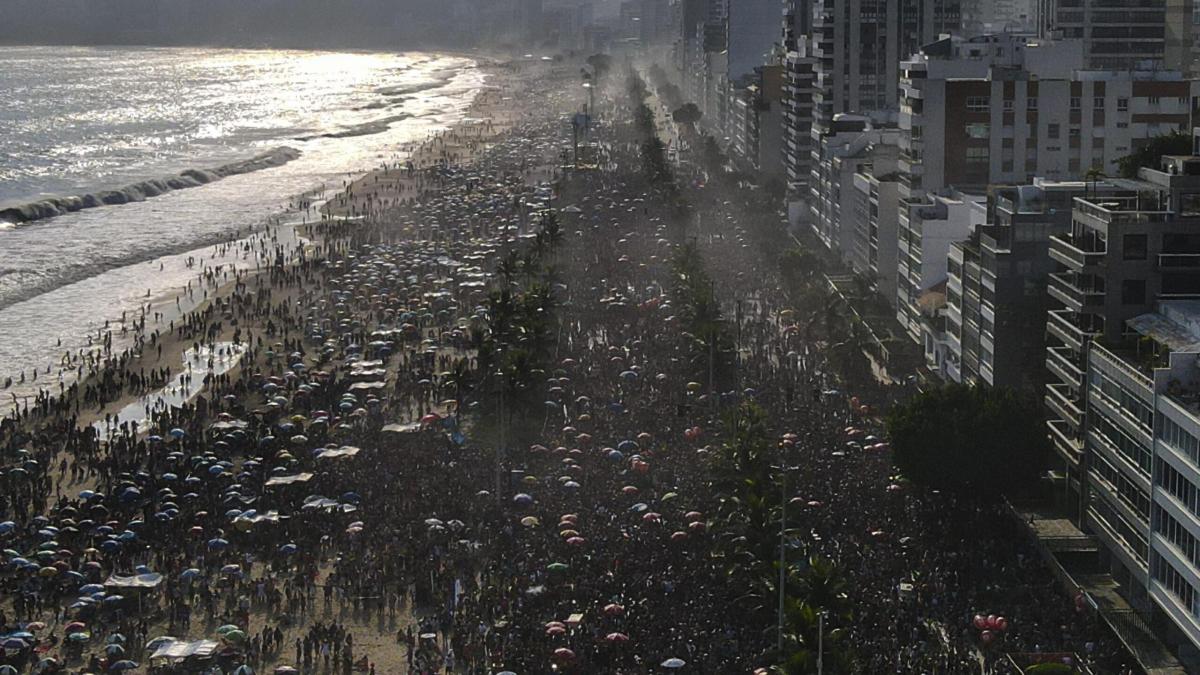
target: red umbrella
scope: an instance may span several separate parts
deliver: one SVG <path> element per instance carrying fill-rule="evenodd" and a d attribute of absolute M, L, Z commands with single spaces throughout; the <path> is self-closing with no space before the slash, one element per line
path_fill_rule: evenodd
<path fill-rule="evenodd" d="M 610 616 L 618 616 L 624 614 L 624 608 L 621 604 L 612 603 L 605 606 L 603 609 L 604 614 Z"/>
<path fill-rule="evenodd" d="M 677 531 L 671 534 L 670 539 L 675 542 L 686 540 L 688 535 L 682 531 Z"/>
<path fill-rule="evenodd" d="M 562 647 L 555 650 L 553 654 L 556 659 L 566 661 L 571 660 L 575 658 L 575 653 L 570 649 Z"/>
<path fill-rule="evenodd" d="M 617 632 L 614 632 L 606 635 L 605 640 L 611 643 L 623 643 L 628 641 L 630 637 L 625 634 Z"/>

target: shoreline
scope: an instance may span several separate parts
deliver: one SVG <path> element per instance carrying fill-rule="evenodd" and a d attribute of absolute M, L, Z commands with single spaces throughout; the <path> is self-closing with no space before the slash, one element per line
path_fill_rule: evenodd
<path fill-rule="evenodd" d="M 296 356 L 286 356 L 292 350 L 307 354 L 301 361 L 322 368 L 336 381 L 361 382 L 351 365 L 362 357 L 351 352 L 327 362 L 315 348 L 306 323 L 292 308 L 313 306 L 329 291 L 329 283 L 339 284 L 339 267 L 353 260 L 363 241 L 358 230 L 390 230 L 389 258 L 410 265 L 429 291 L 437 287 L 435 276 L 457 275 L 437 262 L 455 247 L 468 253 L 478 244 L 449 239 L 443 246 L 420 239 L 420 229 L 411 224 L 430 205 L 443 199 L 431 184 L 422 193 L 419 205 L 396 204 L 381 212 L 378 223 L 341 220 L 336 214 L 294 228 L 297 237 L 312 236 L 308 243 L 299 238 L 284 248 L 269 242 L 275 227 L 250 236 L 260 269 L 229 273 L 210 267 L 197 268 L 207 277 L 191 289 L 198 304 L 182 312 L 173 333 L 166 330 L 135 353 L 130 351 L 128 362 L 105 367 L 101 376 L 86 377 L 73 402 L 78 404 L 86 387 L 100 385 L 105 380 L 126 380 L 146 367 L 172 366 L 169 380 L 179 374 L 182 354 L 198 342 L 220 345 L 237 339 L 248 347 L 238 364 L 210 382 L 192 382 L 194 399 L 170 416 L 156 413 L 154 423 L 109 430 L 101 438 L 87 440 L 93 423 L 137 401 L 143 393 L 123 387 L 122 395 L 74 414 L 69 405 L 47 416 L 38 407 L 20 424 L 35 435 L 47 433 L 49 420 L 65 414 L 70 424 L 85 431 L 83 449 L 70 450 L 71 445 L 33 446 L 26 457 L 36 457 L 46 469 L 47 500 L 31 502 L 35 510 L 25 516 L 44 513 L 56 519 L 65 504 L 82 504 L 76 494 L 87 494 L 86 490 L 122 491 L 120 475 L 142 461 L 150 461 L 149 476 L 164 470 L 154 464 L 162 459 L 144 455 L 148 446 L 155 447 L 154 434 L 166 436 L 170 425 L 178 424 L 180 444 L 204 437 L 213 418 L 231 412 L 253 420 L 259 413 L 250 411 L 257 406 L 261 410 L 257 390 L 240 391 L 236 404 L 225 400 L 231 398 L 232 382 L 259 382 L 267 374 L 280 374 Z M 389 421 L 408 425 L 435 411 L 450 413 L 441 397 L 432 397 L 424 385 L 410 380 L 402 368 L 412 362 L 413 367 L 428 360 L 429 367 L 443 359 L 461 359 L 465 343 L 445 337 L 448 326 L 444 319 L 416 319 L 415 334 L 399 343 L 406 346 L 390 361 L 384 356 L 388 373 L 381 378 L 387 400 L 377 412 Z M 459 123 L 443 129 L 416 147 L 412 155 L 420 163 L 419 174 L 435 177 L 440 170 L 437 159 L 449 147 L 469 138 L 470 147 L 454 153 L 453 166 L 483 168 L 480 158 L 515 136 L 510 124 L 482 124 L 493 115 L 518 120 L 527 104 L 519 99 L 485 96 L 472 106 Z M 395 614 L 386 629 L 343 608 L 336 615 L 323 615 L 355 630 L 355 648 L 368 651 L 384 673 L 402 672 L 403 648 L 396 642 Z M 151 634 L 127 624 L 116 624 L 123 634 L 133 634 L 138 645 L 156 633 L 198 637 L 194 630 L 165 624 L 162 616 L 141 616 L 150 623 Z M 536 171 L 526 171 L 523 179 L 511 181 L 497 195 L 508 191 L 531 196 L 547 169 L 539 161 L 553 162 L 552 155 L 520 154 L 535 162 Z M 337 564 L 329 548 L 309 549 L 303 561 L 311 560 L 322 584 L 346 583 L 336 576 Z M 178 560 L 163 558 L 163 552 L 179 553 L 173 548 L 150 552 L 149 564 L 174 579 Z M 360 185 L 359 192 L 348 186 L 346 205 L 365 206 L 370 200 L 361 188 L 377 171 L 369 171 L 350 185 Z M 402 596 L 400 603 L 402 623 L 409 624 L 426 615 L 429 607 L 407 607 Z M 255 630 L 273 620 L 274 613 L 257 606 L 247 619 Z M 482 298 L 480 289 L 468 284 L 454 295 L 467 307 Z M 272 575 L 277 562 L 267 559 L 246 564 L 247 573 Z M 507 229 L 487 226 L 481 236 L 487 241 L 508 241 Z M 274 663 L 290 661 L 290 637 L 296 637 L 291 627 L 282 654 L 271 657 Z M 0 441 L 13 438 L 16 430 L 0 424 Z M 120 560 L 113 560 L 111 573 L 128 572 Z M 47 619 L 50 631 L 63 629 L 58 621 Z M 404 363 L 399 373 L 395 372 L 396 357 Z M 357 414 L 345 416 L 344 425 L 357 418 Z M 209 528 L 208 516 L 196 515 Z M 225 536 L 241 542 L 235 531 Z M 3 610 L 12 617 L 7 598 Z M 486 244 L 480 251 L 495 251 Z M 307 622 L 318 617 L 303 615 Z"/>
<path fill-rule="evenodd" d="M 184 258 L 208 259 L 211 251 L 226 249 L 255 240 L 268 233 L 285 228 L 298 240 L 315 224 L 327 216 L 320 207 L 345 193 L 345 189 L 329 183 L 322 183 L 290 197 L 287 203 L 264 223 L 239 232 L 235 236 L 200 242 L 197 247 L 125 266 L 131 267 Z M 49 389 L 52 394 L 58 389 L 60 366 L 52 364 L 52 373 L 46 373 L 44 363 L 37 367 L 39 376 L 44 376 L 36 387 L 33 380 L 19 380 L 23 372 L 0 373 L 0 386 L 11 377 L 11 386 L 0 387 L 0 404 L 9 416 L 14 400 L 25 404 L 37 398 L 43 389 Z M 486 60 L 476 57 L 471 68 L 483 72 L 483 78 L 470 100 L 456 118 L 437 130 L 437 135 L 452 131 L 467 121 L 480 96 L 491 89 L 490 81 L 500 73 L 500 64 L 489 56 Z M 170 307 L 173 301 L 184 300 L 189 291 L 187 285 L 160 289 L 154 295 L 139 303 L 148 313 L 161 312 L 166 316 L 164 322 L 198 309 L 198 302 L 177 311 Z M 70 351 L 75 354 L 99 352 L 87 335 L 68 337 L 59 335 L 60 342 L 79 341 Z M 365 165 L 347 174 L 346 186 L 363 181 L 379 170 L 378 166 Z M 419 152 L 430 144 L 430 138 L 411 141 L 412 149 L 403 146 L 390 149 L 395 154 Z M 65 385 L 86 385 L 85 381 L 67 376 L 62 380 Z M 198 267 L 188 286 L 203 277 L 206 268 Z M 217 267 L 227 269 L 238 261 L 228 261 L 225 255 Z M 90 277 L 69 283 L 50 292 L 87 282 Z M 37 298 L 33 296 L 20 299 L 6 307 L 13 307 Z M 381 53 L 402 54 L 407 52 L 363 50 L 363 53 Z M 119 331 L 122 324 L 111 316 L 112 329 Z M 438 56 L 461 56 L 437 51 Z M 29 223 L 14 223 L 14 227 L 21 228 Z M 121 340 L 123 348 L 129 346 L 129 340 Z"/>

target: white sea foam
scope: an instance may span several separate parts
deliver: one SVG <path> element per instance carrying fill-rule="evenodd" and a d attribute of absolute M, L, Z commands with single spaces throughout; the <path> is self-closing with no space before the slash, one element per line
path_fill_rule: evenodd
<path fill-rule="evenodd" d="M 0 120 L 0 210 L 64 196 L 96 194 L 180 174 L 192 167 L 222 167 L 288 145 L 300 154 L 291 161 L 192 187 L 139 195 L 139 200 L 75 211 L 15 226 L 0 224 L 0 378 L 57 362 L 64 351 L 82 346 L 86 335 L 124 311 L 135 317 L 149 290 L 152 298 L 172 296 L 197 274 L 185 263 L 189 255 L 212 260 L 212 245 L 284 215 L 294 197 L 319 187 L 338 188 L 347 175 L 373 168 L 403 145 L 461 118 L 483 78 L 468 59 L 430 54 L 351 54 L 236 50 L 0 47 L 0 91 L 6 91 L 5 111 Z M 57 382 L 44 376 L 17 391 L 24 396 Z M 398 92 L 422 94 L 399 99 Z"/>

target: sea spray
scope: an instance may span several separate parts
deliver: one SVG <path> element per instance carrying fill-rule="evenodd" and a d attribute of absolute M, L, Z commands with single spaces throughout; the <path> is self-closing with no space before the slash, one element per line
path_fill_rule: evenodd
<path fill-rule="evenodd" d="M 248 159 L 227 164 L 211 169 L 188 169 L 175 176 L 146 180 L 113 190 L 106 190 L 79 196 L 58 197 L 0 210 L 0 229 L 5 229 L 6 222 L 10 226 L 49 218 L 84 209 L 142 201 L 176 190 L 202 186 L 230 176 L 244 174 L 281 166 L 300 157 L 300 151 L 294 148 L 282 146 Z"/>

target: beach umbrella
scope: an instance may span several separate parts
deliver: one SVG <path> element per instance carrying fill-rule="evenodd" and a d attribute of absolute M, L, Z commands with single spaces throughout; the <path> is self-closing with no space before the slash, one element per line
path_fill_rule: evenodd
<path fill-rule="evenodd" d="M 148 641 L 145 645 L 145 649 L 152 652 L 155 651 L 164 645 L 178 641 L 177 638 L 170 636 L 160 636 Z"/>

